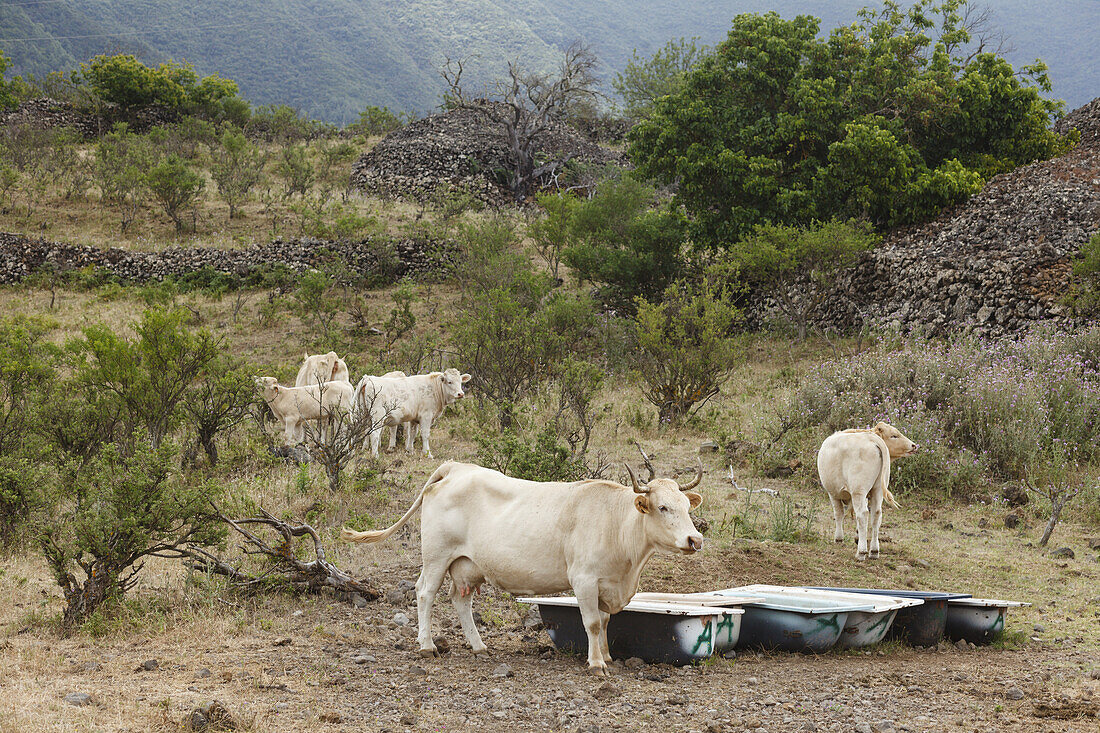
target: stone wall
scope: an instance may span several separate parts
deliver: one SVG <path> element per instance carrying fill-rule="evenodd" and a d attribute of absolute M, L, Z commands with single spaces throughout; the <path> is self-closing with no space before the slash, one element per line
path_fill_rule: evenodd
<path fill-rule="evenodd" d="M 351 241 L 335 241 L 314 239 L 279 239 L 238 249 L 196 248 L 174 247 L 154 252 L 145 252 L 52 242 L 18 234 L 0 233 L 0 284 L 16 283 L 48 264 L 60 271 L 69 271 L 94 266 L 128 282 L 139 283 L 187 274 L 206 267 L 244 277 L 257 268 L 281 262 L 297 272 L 322 267 L 333 259 L 338 259 L 351 275 L 375 281 L 392 281 L 405 277 L 426 278 L 448 271 L 457 262 L 458 254 L 454 246 L 443 242 L 405 239 L 394 242 L 365 240 Z"/>

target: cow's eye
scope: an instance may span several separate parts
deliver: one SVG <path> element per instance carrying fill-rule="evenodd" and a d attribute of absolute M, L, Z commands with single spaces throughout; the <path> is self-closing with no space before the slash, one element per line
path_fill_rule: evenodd
<path fill-rule="evenodd" d="M 659 511 L 663 512 L 667 512 L 668 510 L 666 506 L 662 505 L 660 506 L 659 507 Z"/>

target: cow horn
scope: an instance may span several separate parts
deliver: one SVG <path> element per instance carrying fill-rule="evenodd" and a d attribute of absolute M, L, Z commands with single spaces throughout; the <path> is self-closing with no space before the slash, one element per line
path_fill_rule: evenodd
<path fill-rule="evenodd" d="M 703 467 L 701 459 L 698 464 L 695 477 L 692 481 L 685 485 L 680 486 L 681 491 L 687 491 L 695 487 L 700 483 L 703 476 Z"/>
<path fill-rule="evenodd" d="M 639 487 L 636 477 L 629 464 L 624 462 L 626 468 L 630 477 L 634 493 L 644 494 L 648 492 L 648 487 L 645 486 Z"/>

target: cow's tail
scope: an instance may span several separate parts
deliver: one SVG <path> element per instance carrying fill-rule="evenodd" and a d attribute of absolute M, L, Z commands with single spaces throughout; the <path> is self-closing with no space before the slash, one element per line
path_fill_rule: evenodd
<path fill-rule="evenodd" d="M 341 533 L 341 539 L 348 542 L 363 543 L 373 543 L 383 541 L 391 536 L 402 527 L 421 506 L 425 495 L 434 484 L 445 478 L 451 467 L 451 462 L 446 462 L 438 467 L 429 478 L 412 505 L 394 524 L 385 529 L 359 532 L 343 527 Z"/>

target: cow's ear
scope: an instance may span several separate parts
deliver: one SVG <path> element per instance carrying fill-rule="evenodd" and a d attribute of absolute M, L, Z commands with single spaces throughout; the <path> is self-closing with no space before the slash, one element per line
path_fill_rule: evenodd
<path fill-rule="evenodd" d="M 634 499 L 634 505 L 639 512 L 645 514 L 649 513 L 650 509 L 647 495 L 641 494 Z"/>
<path fill-rule="evenodd" d="M 439 379 L 443 377 L 443 372 L 432 372 L 427 375 L 431 379 Z"/>
<path fill-rule="evenodd" d="M 699 493 L 688 491 L 684 492 L 685 496 L 689 499 L 690 508 L 693 509 L 697 508 L 703 502 L 703 498 Z"/>
<path fill-rule="evenodd" d="M 468 382 L 473 377 L 469 374 L 462 374 L 461 377 L 461 382 L 464 384 Z"/>

